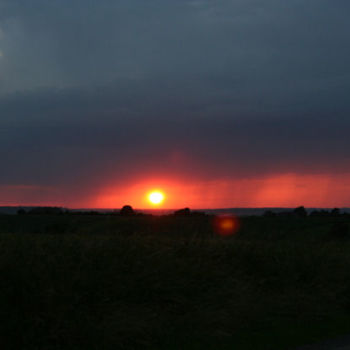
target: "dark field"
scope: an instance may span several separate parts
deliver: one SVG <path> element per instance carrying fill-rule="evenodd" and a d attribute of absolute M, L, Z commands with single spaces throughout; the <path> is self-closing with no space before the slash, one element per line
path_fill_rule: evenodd
<path fill-rule="evenodd" d="M 1 326 L 0 343 L 1 349 L 260 349 L 293 349 L 295 346 L 350 332 L 350 240 L 334 233 L 334 226 L 350 223 L 349 216 L 327 217 L 253 217 L 241 218 L 241 230 L 233 237 L 219 237 L 213 233 L 211 217 L 121 217 L 110 215 L 1 215 L 0 220 L 0 310 Z"/>

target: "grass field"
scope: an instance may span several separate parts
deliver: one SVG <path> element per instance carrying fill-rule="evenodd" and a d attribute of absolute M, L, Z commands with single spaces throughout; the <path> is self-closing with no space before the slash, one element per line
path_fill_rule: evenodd
<path fill-rule="evenodd" d="M 158 218 L 146 217 L 125 218 L 109 216 L 7 216 L 0 216 L 0 345 L 2 349 L 259 349 L 290 349 L 301 344 L 348 332 L 350 333 L 350 243 L 345 239 L 333 239 L 327 234 L 334 223 L 348 221 L 348 218 L 272 218 L 254 217 L 242 219 L 240 232 L 233 237 L 220 237 L 213 234 L 210 217 L 179 218 L 169 217 Z"/>

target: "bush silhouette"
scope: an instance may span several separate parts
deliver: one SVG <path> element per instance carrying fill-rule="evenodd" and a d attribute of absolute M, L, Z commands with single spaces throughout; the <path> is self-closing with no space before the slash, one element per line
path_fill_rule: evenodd
<path fill-rule="evenodd" d="M 303 207 L 305 206 L 302 206 L 298 207 L 293 210 L 293 214 L 298 217 L 307 217 L 307 212 L 305 208 Z"/>
<path fill-rule="evenodd" d="M 335 216 L 336 217 L 340 215 L 340 209 L 338 208 L 334 208 L 330 213 L 331 216 Z"/>
<path fill-rule="evenodd" d="M 135 212 L 133 208 L 131 207 L 133 206 L 128 205 L 124 205 L 120 211 L 119 214 L 122 216 L 134 216 L 135 214 Z"/>
<path fill-rule="evenodd" d="M 185 208 L 177 210 L 174 212 L 175 217 L 176 216 L 187 216 L 191 215 L 191 210 L 188 208 Z"/>

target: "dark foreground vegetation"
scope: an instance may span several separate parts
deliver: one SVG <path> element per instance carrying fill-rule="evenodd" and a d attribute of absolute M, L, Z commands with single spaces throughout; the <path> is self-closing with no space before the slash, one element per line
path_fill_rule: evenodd
<path fill-rule="evenodd" d="M 52 213 L 37 213 L 17 215 L 0 215 L 0 349 L 200 349 L 292 349 L 298 345 L 345 333 L 350 332 L 350 243 L 348 239 L 349 217 L 338 212 L 331 215 L 273 215 L 269 213 L 263 217 L 241 218 L 239 233 L 229 237 L 221 237 L 213 232 L 212 217 L 204 215 L 193 215 L 187 211 L 172 216 L 157 217 L 138 215 L 92 215 Z"/>

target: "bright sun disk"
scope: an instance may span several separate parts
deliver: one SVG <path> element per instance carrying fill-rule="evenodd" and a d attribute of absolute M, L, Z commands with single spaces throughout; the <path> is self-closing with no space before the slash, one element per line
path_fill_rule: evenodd
<path fill-rule="evenodd" d="M 156 205 L 161 204 L 164 200 L 164 194 L 159 191 L 152 191 L 148 196 L 149 201 L 153 204 Z"/>

